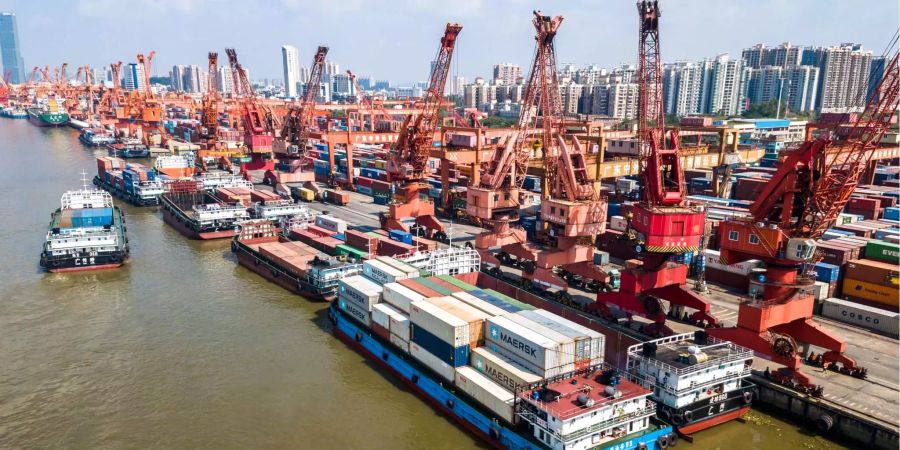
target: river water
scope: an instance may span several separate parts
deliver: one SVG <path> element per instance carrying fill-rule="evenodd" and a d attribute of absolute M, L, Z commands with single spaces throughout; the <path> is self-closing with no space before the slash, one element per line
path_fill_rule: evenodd
<path fill-rule="evenodd" d="M 37 263 L 50 214 L 58 205 L 63 191 L 80 187 L 82 169 L 91 179 L 96 170 L 94 157 L 105 152 L 82 146 L 72 129 L 40 129 L 24 121 L 0 119 L 0 253 L 4 261 L 0 266 L 0 448 L 408 448 L 453 449 L 478 447 L 479 443 L 328 333 L 323 305 L 305 301 L 237 266 L 226 242 L 191 242 L 163 223 L 155 208 L 138 208 L 119 203 L 125 212 L 132 259 L 120 270 L 66 274 L 44 274 Z M 697 435 L 697 442 L 686 449 L 840 448 L 835 444 L 803 434 L 795 426 L 754 411 L 747 423 L 729 423 Z"/>

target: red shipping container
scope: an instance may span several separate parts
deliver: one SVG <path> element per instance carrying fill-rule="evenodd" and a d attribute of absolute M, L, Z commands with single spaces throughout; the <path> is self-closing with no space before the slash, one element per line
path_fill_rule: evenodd
<path fill-rule="evenodd" d="M 414 246 L 402 243 L 402 242 L 390 240 L 380 240 L 378 248 L 378 256 L 401 256 L 415 253 L 417 248 Z"/>
<path fill-rule="evenodd" d="M 360 186 L 367 187 L 371 188 L 375 180 L 365 177 L 357 177 L 356 180 L 356 184 Z"/>
<path fill-rule="evenodd" d="M 291 239 L 295 239 L 310 245 L 315 248 L 314 242 L 322 237 L 305 230 L 291 230 L 289 234 Z"/>
<path fill-rule="evenodd" d="M 454 293 L 459 292 L 463 292 L 463 289 L 453 284 L 447 282 L 437 277 L 432 276 L 427 278 L 427 280 L 447 289 Z"/>
<path fill-rule="evenodd" d="M 364 250 L 368 250 L 372 253 L 377 251 L 379 239 L 372 237 L 365 233 L 357 230 L 347 230 L 345 233 L 345 240 L 347 244 L 356 248 Z"/>
<path fill-rule="evenodd" d="M 309 232 L 317 236 L 324 237 L 330 237 L 337 233 L 314 225 L 310 225 L 306 228 Z"/>
<path fill-rule="evenodd" d="M 768 182 L 767 180 L 756 178 L 741 178 L 737 180 L 735 188 L 734 198 L 738 200 L 755 200 L 762 192 Z"/>
<path fill-rule="evenodd" d="M 847 262 L 853 259 L 854 250 L 849 247 L 831 244 L 832 240 L 827 243 L 821 242 L 817 243 L 817 249 L 823 251 L 823 258 L 822 262 L 835 265 L 842 267 Z"/>
<path fill-rule="evenodd" d="M 417 237 L 413 236 L 413 244 L 417 246 L 420 251 L 425 252 L 435 250 L 437 247 L 437 243 L 436 241 L 421 237 Z"/>
<path fill-rule="evenodd" d="M 871 237 L 873 232 L 871 228 L 856 225 L 852 224 L 844 224 L 833 227 L 838 230 L 852 232 L 857 236 L 864 237 Z"/>
<path fill-rule="evenodd" d="M 847 208 L 853 209 L 864 210 L 874 210 L 880 208 L 880 201 L 874 199 L 863 197 L 852 197 L 847 204 Z"/>
<path fill-rule="evenodd" d="M 440 293 L 422 285 L 410 279 L 405 279 L 403 280 L 399 280 L 398 283 L 414 291 L 427 298 L 434 297 L 440 297 L 444 296 Z"/>
<path fill-rule="evenodd" d="M 372 189 L 375 190 L 383 192 L 389 192 L 390 190 L 391 184 L 385 181 L 377 180 L 373 180 L 372 185 Z"/>
<path fill-rule="evenodd" d="M 880 207 L 883 208 L 892 207 L 896 205 L 896 197 L 887 196 L 871 195 L 867 195 L 867 198 L 878 200 L 880 203 Z"/>
<path fill-rule="evenodd" d="M 376 335 L 380 336 L 383 340 L 390 341 L 390 332 L 386 329 L 373 321 L 369 327 L 374 331 Z"/>
<path fill-rule="evenodd" d="M 264 202 L 262 203 L 279 200 L 282 198 L 273 192 L 260 190 L 253 190 L 249 192 L 252 201 L 257 202 Z"/>
<path fill-rule="evenodd" d="M 749 276 L 707 267 L 705 270 L 705 277 L 706 281 L 717 285 L 729 287 L 743 293 L 749 292 Z"/>

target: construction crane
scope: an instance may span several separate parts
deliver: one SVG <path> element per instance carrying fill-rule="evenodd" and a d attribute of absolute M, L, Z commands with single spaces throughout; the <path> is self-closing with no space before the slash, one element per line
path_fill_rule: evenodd
<path fill-rule="evenodd" d="M 456 23 L 447 23 L 438 52 L 432 63 L 428 87 L 421 102 L 421 112 L 417 115 L 409 114 L 403 124 L 397 142 L 390 152 L 387 164 L 388 180 L 396 191 L 387 215 L 381 214 L 381 224 L 384 229 L 410 231 L 412 224 L 425 229 L 428 236 L 437 240 L 445 240 L 447 236 L 442 225 L 435 216 L 435 205 L 428 195 L 429 186 L 425 181 L 429 153 L 434 141 L 434 135 L 443 101 L 447 78 L 450 70 L 453 52 L 462 26 Z"/>
<path fill-rule="evenodd" d="M 539 292 L 555 289 L 557 299 L 564 302 L 570 298 L 567 291 L 571 283 L 597 285 L 609 281 L 609 276 L 593 264 L 593 236 L 604 232 L 607 206 L 595 182 L 587 175 L 585 158 L 580 142 L 573 138 L 571 148 L 565 141 L 554 39 L 563 20 L 561 16 L 552 17 L 534 10 L 533 24 L 536 32 L 536 49 L 518 123 L 503 149 L 497 150 L 484 173 L 481 185 L 468 195 L 467 212 L 492 225 L 492 230 L 476 238 L 476 247 L 486 247 L 500 241 L 511 242 L 501 245 L 497 260 L 508 264 L 514 256 L 522 271 L 523 287 Z M 541 147 L 544 176 L 543 187 L 545 195 L 541 202 L 541 216 L 545 227 L 535 233 L 542 245 L 525 242 L 522 232 L 509 227 L 508 221 L 517 215 L 519 196 L 531 151 Z M 527 139 L 532 141 L 532 147 L 525 146 Z"/>
<path fill-rule="evenodd" d="M 775 374 L 783 381 L 792 380 L 806 387 L 811 387 L 808 377 L 800 373 L 802 345 L 812 345 L 828 350 L 821 356 L 826 366 L 841 364 L 841 372 L 865 378 L 866 370 L 857 366 L 854 360 L 844 355 L 845 345 L 844 341 L 813 322 L 814 296 L 803 289 L 813 285 L 815 278 L 809 274 L 809 266 L 817 261 L 816 242 L 833 223 L 851 197 L 900 104 L 900 71 L 896 54 L 888 59 L 880 85 L 841 143 L 833 141 L 829 133 L 804 143 L 796 150 L 789 152 L 777 171 L 750 208 L 751 218 L 726 220 L 719 225 L 721 263 L 732 264 L 752 259 L 764 261 L 766 270 L 762 297 L 741 303 L 736 327 L 709 329 L 710 334 L 753 349 L 756 353 L 785 366 L 786 370 Z"/>
<path fill-rule="evenodd" d="M 244 142 L 249 149 L 252 159 L 250 163 L 242 163 L 242 172 L 247 176 L 247 170 L 267 168 L 270 164 L 266 158 L 272 154 L 274 135 L 269 118 L 270 113 L 259 104 L 256 94 L 246 72 L 238 60 L 235 49 L 227 47 L 226 52 L 228 57 L 241 114 L 241 123 L 244 133 Z"/>
<path fill-rule="evenodd" d="M 361 130 L 365 130 L 366 117 L 367 113 L 369 117 L 369 126 L 368 131 L 374 132 L 377 119 L 391 120 L 391 117 L 384 108 L 381 99 L 376 99 L 363 93 L 364 92 L 358 83 L 356 75 L 352 71 L 348 70 L 346 72 L 350 79 L 356 93 L 355 98 L 358 110 L 355 114 L 351 112 L 348 116 L 348 128 L 355 121 L 359 122 Z"/>
<path fill-rule="evenodd" d="M 640 148 L 639 168 L 642 181 L 641 201 L 635 204 L 627 235 L 633 236 L 638 259 L 622 272 L 619 292 L 598 293 L 598 301 L 594 306 L 601 315 L 610 315 L 609 306 L 613 305 L 629 314 L 639 315 L 655 321 L 644 328 L 645 333 L 652 335 L 667 335 L 673 333 L 665 324 L 667 314 L 661 300 L 668 300 L 673 314 L 682 315 L 685 307 L 697 310 L 691 317 L 694 321 L 714 325 L 718 322 L 710 313 L 710 307 L 707 301 L 686 286 L 689 266 L 678 260 L 677 255 L 698 251 L 705 228 L 705 212 L 703 207 L 689 204 L 686 200 L 685 185 L 677 130 L 670 130 L 667 137 L 664 120 L 659 30 L 660 11 L 658 2 L 654 0 L 637 1 L 639 21 L 639 61 L 638 76 L 639 90 L 638 137 Z"/>
<path fill-rule="evenodd" d="M 283 120 L 280 139 L 283 145 L 279 145 L 276 153 L 283 158 L 295 158 L 301 160 L 301 166 L 309 163 L 306 156 L 309 144 L 310 132 L 315 129 L 315 111 L 317 99 L 319 95 L 322 76 L 324 72 L 325 59 L 329 48 L 325 46 L 319 46 L 313 58 L 310 74 L 299 102 L 292 105 Z"/>

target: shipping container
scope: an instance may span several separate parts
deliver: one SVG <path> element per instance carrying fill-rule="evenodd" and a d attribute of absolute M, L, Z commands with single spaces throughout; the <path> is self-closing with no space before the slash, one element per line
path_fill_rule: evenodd
<path fill-rule="evenodd" d="M 418 278 L 414 279 L 410 279 L 400 280 L 398 283 L 421 295 L 426 298 L 435 297 L 446 295 L 428 288 L 421 284 L 417 282 Z"/>
<path fill-rule="evenodd" d="M 383 289 L 381 285 L 362 275 L 353 275 L 353 276 L 342 278 L 339 282 L 339 295 L 352 301 L 370 313 L 375 304 L 379 302 Z"/>
<path fill-rule="evenodd" d="M 511 424 L 516 423 L 515 408 L 515 395 L 472 367 L 464 366 L 457 368 L 454 383 L 457 388 L 467 394 L 495 415 L 490 419 L 499 418 Z"/>
<path fill-rule="evenodd" d="M 511 312 L 486 301 L 480 299 L 466 292 L 457 292 L 452 294 L 453 297 L 491 316 L 497 316 L 504 315 Z"/>
<path fill-rule="evenodd" d="M 455 285 L 460 288 L 464 291 L 468 291 L 472 290 L 477 289 L 477 287 L 464 282 L 450 275 L 441 275 L 437 277 L 442 280 Z"/>
<path fill-rule="evenodd" d="M 420 301 L 425 299 L 425 297 L 409 288 L 398 283 L 387 283 L 383 285 L 383 301 L 403 312 L 407 314 L 410 312 L 410 306 L 412 302 Z"/>
<path fill-rule="evenodd" d="M 542 372 L 537 374 L 541 375 L 548 369 L 558 368 L 574 362 L 574 356 L 571 352 L 567 353 L 562 351 L 561 346 L 556 342 L 505 317 L 501 316 L 490 318 L 486 320 L 487 333 L 486 337 L 487 347 L 493 349 L 500 348 L 502 353 L 508 353 L 513 359 L 522 363 L 527 367 L 533 367 Z"/>
<path fill-rule="evenodd" d="M 411 303 L 409 317 L 411 322 L 414 326 L 422 328 L 453 347 L 459 347 L 470 343 L 469 324 L 465 321 L 435 305 L 423 300 Z M 412 342 L 416 340 L 411 338 Z"/>
<path fill-rule="evenodd" d="M 401 337 L 391 333 L 389 339 L 391 343 L 405 353 L 408 354 L 410 353 L 410 345 L 408 340 L 405 340 Z"/>
<path fill-rule="evenodd" d="M 845 298 L 852 299 L 858 299 L 862 301 L 882 305 L 895 311 L 900 303 L 900 290 L 895 286 L 886 286 L 852 279 L 845 276 L 842 288 L 842 294 Z"/>
<path fill-rule="evenodd" d="M 439 338 L 425 329 L 416 325 L 415 323 L 411 323 L 410 328 L 410 342 L 415 343 L 445 363 L 454 367 L 459 367 L 468 363 L 470 348 L 468 343 L 458 346 L 454 346 L 444 340 Z"/>
<path fill-rule="evenodd" d="M 400 311 L 385 303 L 379 303 L 373 308 L 372 315 L 372 321 L 378 323 L 390 331 L 403 339 L 408 341 L 410 336 L 409 325 L 409 320 L 407 316 Z"/>
<path fill-rule="evenodd" d="M 542 317 L 545 321 L 539 323 L 559 331 L 576 340 L 576 347 L 583 339 L 589 342 L 585 344 L 581 344 L 586 355 L 591 360 L 591 364 L 599 364 L 603 362 L 605 347 L 605 336 L 598 332 L 559 316 L 549 311 L 541 309 L 537 309 L 532 311 L 524 311 L 518 314 L 536 321 L 538 317 Z M 554 327 L 550 325 L 551 322 L 559 325 L 560 328 Z M 576 356 L 578 356 L 578 348 L 576 348 Z"/>
<path fill-rule="evenodd" d="M 369 312 L 365 310 L 351 301 L 339 296 L 337 301 L 340 309 L 348 314 L 352 318 L 366 327 L 370 327 L 371 323 Z"/>
<path fill-rule="evenodd" d="M 893 337 L 898 337 L 900 325 L 900 314 L 896 311 L 888 311 L 883 309 L 860 304 L 849 301 L 833 298 L 829 298 L 824 301 L 822 309 L 822 316 L 846 323 L 856 325 L 874 331 L 880 332 Z"/>
<path fill-rule="evenodd" d="M 420 274 L 420 270 L 408 264 L 394 258 L 384 256 L 376 257 L 376 260 L 380 261 L 397 270 L 405 274 L 407 279 L 410 278 L 417 278 Z"/>
<path fill-rule="evenodd" d="M 398 270 L 389 266 L 383 262 L 376 259 L 377 260 L 368 260 L 363 263 L 363 274 L 380 284 L 383 284 L 395 282 L 406 279 L 408 275 Z"/>
<path fill-rule="evenodd" d="M 469 340 L 468 344 L 473 348 L 483 345 L 484 341 L 484 322 L 490 315 L 459 300 L 451 296 L 445 297 L 435 297 L 424 300 L 432 304 L 457 317 L 465 321 L 469 324 Z"/>
<path fill-rule="evenodd" d="M 490 295 L 510 304 L 522 310 L 533 310 L 537 308 L 533 306 L 519 301 L 513 298 L 492 289 L 486 289 L 481 291 L 488 295 Z M 477 296 L 477 294 L 472 294 Z"/>
<path fill-rule="evenodd" d="M 439 296 L 444 296 L 451 295 L 455 291 L 446 287 L 433 282 L 429 279 L 420 277 L 413 280 L 412 281 L 440 294 Z"/>
<path fill-rule="evenodd" d="M 474 290 L 466 292 L 494 306 L 510 313 L 518 312 L 524 309 L 519 304 L 501 299 L 479 289 Z"/>
<path fill-rule="evenodd" d="M 862 281 L 869 283 L 896 288 L 900 287 L 900 265 L 879 261 L 863 259 L 861 260 L 852 260 L 847 263 L 845 270 L 845 277 L 851 279 Z"/>
<path fill-rule="evenodd" d="M 891 243 L 883 241 L 871 240 L 865 245 L 865 258 L 896 264 L 900 264 L 900 244 Z"/>
<path fill-rule="evenodd" d="M 576 362 L 580 361 L 581 359 L 576 351 L 575 339 L 546 326 L 541 323 L 523 316 L 521 312 L 502 316 L 520 325 L 549 339 L 556 343 L 560 352 L 568 355 L 572 355 L 572 360 Z"/>
<path fill-rule="evenodd" d="M 346 221 L 331 216 L 325 215 L 318 215 L 315 222 L 316 226 L 323 228 L 334 233 L 345 233 L 347 230 L 347 225 Z"/>
<path fill-rule="evenodd" d="M 430 353 L 414 342 L 409 342 L 409 352 L 411 356 L 433 371 L 435 373 L 448 381 L 454 381 L 455 375 L 455 368 Z"/>
<path fill-rule="evenodd" d="M 481 347 L 470 350 L 470 365 L 510 391 L 514 391 L 521 386 L 529 386 L 540 382 L 542 378 L 528 370 L 513 360 L 500 355 L 485 347 Z"/>
<path fill-rule="evenodd" d="M 816 275 L 816 279 L 819 281 L 823 281 L 829 283 L 833 282 L 838 280 L 840 276 L 840 266 L 832 264 L 824 263 L 817 263 L 814 267 Z"/>

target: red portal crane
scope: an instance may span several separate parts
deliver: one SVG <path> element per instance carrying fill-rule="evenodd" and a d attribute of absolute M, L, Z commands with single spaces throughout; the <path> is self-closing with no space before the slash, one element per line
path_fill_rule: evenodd
<path fill-rule="evenodd" d="M 207 91 L 203 97 L 202 104 L 202 130 L 201 135 L 206 141 L 206 145 L 207 149 L 215 149 L 217 142 L 218 126 L 218 103 L 219 99 L 218 84 L 218 64 L 217 66 L 218 54 L 215 52 L 208 52 L 208 82 Z"/>
<path fill-rule="evenodd" d="M 630 227 L 636 239 L 634 245 L 639 254 L 640 263 L 622 272 L 619 292 L 599 293 L 597 307 L 602 311 L 610 305 L 614 305 L 630 314 L 637 314 L 654 320 L 654 325 L 644 329 L 650 335 L 672 334 L 665 326 L 666 314 L 660 299 L 668 300 L 675 311 L 687 306 L 698 311 L 691 318 L 714 325 L 717 320 L 709 314 L 710 306 L 703 298 L 685 287 L 688 270 L 688 265 L 673 260 L 675 255 L 698 251 L 705 227 L 705 213 L 702 207 L 693 206 L 685 201 L 685 187 L 677 130 L 670 130 L 667 140 L 664 119 L 659 31 L 660 12 L 658 2 L 654 0 L 637 1 L 639 21 L 639 58 L 638 81 L 639 85 L 638 138 L 640 146 L 640 174 L 643 182 L 641 201 L 635 205 Z"/>
<path fill-rule="evenodd" d="M 279 147 L 277 151 L 279 157 L 296 158 L 301 159 L 301 164 L 310 162 L 305 160 L 309 144 L 309 135 L 315 128 L 315 110 L 317 99 L 319 95 L 322 76 L 324 72 L 325 59 L 329 49 L 325 46 L 319 46 L 314 56 L 309 78 L 305 84 L 305 88 L 297 104 L 291 105 L 283 121 L 280 139 L 283 141 L 284 147 Z"/>
<path fill-rule="evenodd" d="M 262 161 L 266 155 L 271 155 L 273 148 L 273 132 L 265 110 L 259 103 L 255 92 L 246 72 L 238 60 L 235 49 L 227 47 L 226 52 L 228 57 L 238 99 L 241 110 L 242 124 L 244 131 L 244 141 L 250 150 L 253 160 L 250 167 L 244 167 L 244 169 L 253 168 L 260 168 L 266 164 Z"/>
<path fill-rule="evenodd" d="M 443 225 L 436 219 L 434 203 L 428 196 L 428 186 L 424 181 L 426 177 L 427 162 L 433 142 L 443 98 L 451 61 L 457 37 L 463 27 L 455 23 L 448 23 L 440 43 L 439 51 L 433 62 L 428 86 L 421 103 L 421 114 L 407 116 L 401 130 L 397 142 L 390 153 L 387 165 L 388 178 L 396 190 L 387 215 L 382 217 L 382 226 L 386 229 L 410 230 L 410 226 L 404 219 L 428 230 L 427 234 L 440 241 L 446 238 Z"/>
<path fill-rule="evenodd" d="M 786 378 L 796 380 L 805 386 L 809 386 L 809 379 L 799 372 L 801 361 L 798 342 L 828 349 L 822 356 L 825 364 L 840 363 L 846 373 L 864 378 L 866 370 L 858 368 L 853 360 L 843 354 L 845 343 L 812 321 L 814 296 L 803 289 L 814 284 L 815 278 L 809 275 L 807 266 L 816 262 L 816 242 L 845 207 L 900 104 L 900 72 L 896 53 L 886 64 L 883 77 L 873 96 L 842 142 L 833 142 L 829 136 L 805 142 L 797 149 L 789 153 L 769 182 L 750 208 L 751 218 L 726 220 L 720 224 L 719 229 L 722 262 L 728 265 L 756 258 L 766 263 L 763 298 L 751 299 L 740 304 L 737 327 L 709 329 L 710 334 L 743 345 L 787 368 Z"/>

